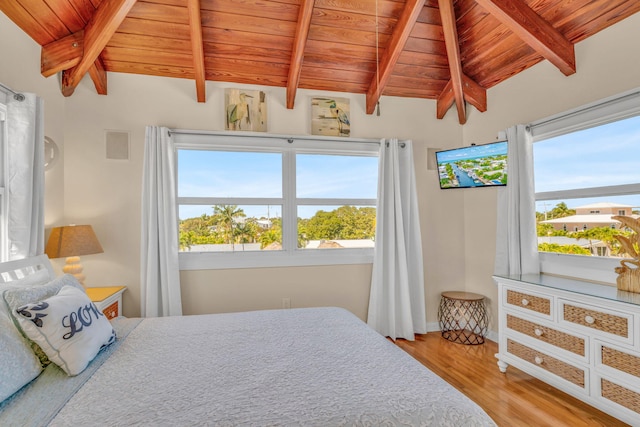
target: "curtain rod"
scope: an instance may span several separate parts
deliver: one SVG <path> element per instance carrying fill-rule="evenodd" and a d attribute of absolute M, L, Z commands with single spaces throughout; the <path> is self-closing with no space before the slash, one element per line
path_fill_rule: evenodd
<path fill-rule="evenodd" d="M 169 137 L 173 134 L 190 135 L 204 135 L 221 136 L 244 137 L 271 138 L 278 139 L 283 139 L 291 143 L 295 140 L 318 140 L 335 141 L 336 137 L 330 137 L 306 135 L 292 135 L 270 134 L 268 133 L 260 134 L 245 132 L 239 132 L 235 131 L 231 132 L 225 131 L 212 131 L 190 130 L 185 130 L 169 129 Z M 380 144 L 380 139 L 356 138 L 345 138 L 337 140 L 349 142 L 366 143 L 373 143 Z"/>
<path fill-rule="evenodd" d="M 0 88 L 1 88 L 13 94 L 14 99 L 20 102 L 24 101 L 25 97 L 22 93 L 17 92 L 13 90 L 7 86 L 1 83 L 0 84 Z"/>
<path fill-rule="evenodd" d="M 330 137 L 303 135 L 294 136 L 288 135 L 270 134 L 264 133 L 266 134 L 257 135 L 253 133 L 241 132 L 213 131 L 183 130 L 169 129 L 168 133 L 170 137 L 172 134 L 193 135 L 206 135 L 242 137 L 242 136 L 249 137 L 265 138 L 284 139 L 288 141 L 286 142 L 293 143 L 296 139 L 303 140 L 323 140 L 332 141 L 336 140 L 332 137 Z M 371 143 L 380 144 L 381 141 L 377 139 L 357 138 L 350 138 L 348 139 L 340 139 L 340 141 L 363 143 Z M 401 142 L 399 147 L 405 148 L 406 144 Z M 388 148 L 389 144 L 387 141 L 386 145 Z"/>

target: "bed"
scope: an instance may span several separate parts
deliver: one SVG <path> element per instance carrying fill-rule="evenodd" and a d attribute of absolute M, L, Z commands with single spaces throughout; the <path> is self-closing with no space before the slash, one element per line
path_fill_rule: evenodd
<path fill-rule="evenodd" d="M 119 317 L 108 323 L 117 338 L 102 346 L 81 371 L 70 375 L 53 361 L 0 403 L 0 426 L 149 425 L 151 426 L 490 426 L 495 425 L 484 410 L 346 310 L 330 307 L 140 319 Z M 6 315 L 18 294 L 24 307 L 43 307 L 33 300 L 25 306 L 25 295 L 37 295 L 42 301 L 52 302 L 76 292 L 66 285 L 43 301 L 39 287 L 68 278 L 54 278 L 47 256 L 0 264 L 1 287 L 5 312 L 3 335 L 9 330 Z M 17 331 L 24 335 L 23 323 L 12 321 Z M 16 370 L 0 369 L 0 374 L 11 377 Z M 25 338 L 31 352 L 35 346 Z M 77 336 L 91 328 L 76 331 Z"/>

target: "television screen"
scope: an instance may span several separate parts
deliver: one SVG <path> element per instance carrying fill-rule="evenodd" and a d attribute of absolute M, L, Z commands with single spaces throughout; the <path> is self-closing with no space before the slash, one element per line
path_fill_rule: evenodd
<path fill-rule="evenodd" d="M 467 188 L 497 186 L 503 186 L 507 184 L 507 142 L 503 141 L 480 145 L 474 145 L 455 149 L 436 152 L 436 159 L 439 175 L 440 189 L 457 188 Z"/>

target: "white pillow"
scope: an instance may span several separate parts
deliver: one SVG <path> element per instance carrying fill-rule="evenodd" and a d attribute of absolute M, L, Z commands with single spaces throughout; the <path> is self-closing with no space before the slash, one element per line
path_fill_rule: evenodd
<path fill-rule="evenodd" d="M 34 353 L 28 341 L 17 328 L 10 313 L 11 310 L 4 300 L 0 297 L 0 401 L 4 400 L 27 384 L 40 374 L 42 367 L 40 362 Z M 19 287 L 42 285 L 50 280 L 49 273 L 45 268 L 20 279 L 0 283 L 0 294 L 7 290 Z"/>
<path fill-rule="evenodd" d="M 50 281 L 51 277 L 47 269 L 40 269 L 27 275 L 22 274 L 20 278 L 14 279 L 9 276 L 3 279 L 7 280 L 0 283 L 0 286 L 5 287 L 19 287 L 32 286 L 44 284 Z"/>
<path fill-rule="evenodd" d="M 15 326 L 4 301 L 0 299 L 0 402 L 13 394 L 40 374 L 42 367 L 40 362 L 32 350 L 29 343 Z"/>
<path fill-rule="evenodd" d="M 16 288 L 10 288 L 5 291 L 3 297 L 8 306 L 14 320 L 16 328 L 21 329 L 16 311 L 16 309 L 30 303 L 38 302 L 55 295 L 65 286 L 69 285 L 75 287 L 84 292 L 84 288 L 73 275 L 66 274 L 46 283 L 35 286 L 24 286 Z M 46 367 L 50 362 L 47 356 L 37 343 L 30 341 L 29 344 L 39 359 L 43 367 Z"/>
<path fill-rule="evenodd" d="M 68 375 L 73 376 L 82 372 L 98 353 L 102 347 L 109 345 L 115 341 L 116 336 L 111 324 L 99 309 L 90 300 L 84 292 L 72 286 L 64 286 L 58 294 L 39 302 L 27 304 L 16 309 L 17 317 L 22 329 L 30 339 L 39 345 L 51 361 L 61 367 Z"/>

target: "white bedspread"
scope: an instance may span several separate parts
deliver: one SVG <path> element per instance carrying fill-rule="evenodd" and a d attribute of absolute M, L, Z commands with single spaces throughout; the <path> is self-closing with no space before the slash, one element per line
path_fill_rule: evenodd
<path fill-rule="evenodd" d="M 334 308 L 264 311 L 243 313 L 144 319 L 64 407 L 52 422 L 52 426 L 130 426 L 134 425 L 157 426 L 250 426 L 283 425 L 291 426 L 394 425 L 483 426 L 494 425 L 491 419 L 474 403 L 347 311 Z"/>

